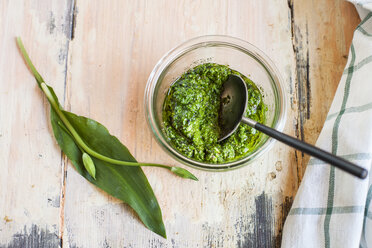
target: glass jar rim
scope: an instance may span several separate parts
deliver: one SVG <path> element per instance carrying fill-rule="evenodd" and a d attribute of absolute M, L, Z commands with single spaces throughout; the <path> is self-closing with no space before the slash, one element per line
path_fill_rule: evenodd
<path fill-rule="evenodd" d="M 161 58 L 155 66 L 148 79 L 145 91 L 144 100 L 145 113 L 147 122 L 156 140 L 165 151 L 178 161 L 188 166 L 199 169 L 217 171 L 224 171 L 239 168 L 251 162 L 263 154 L 271 148 L 275 141 L 274 139 L 267 137 L 263 144 L 248 155 L 237 160 L 231 161 L 226 163 L 218 164 L 205 163 L 188 158 L 179 152 L 169 144 L 163 134 L 161 129 L 157 124 L 155 120 L 154 101 L 154 93 L 158 82 L 163 72 L 175 61 L 183 55 L 190 51 L 201 47 L 214 46 L 225 46 L 237 49 L 249 55 L 262 65 L 270 77 L 275 87 L 276 94 L 278 95 L 279 110 L 279 114 L 276 118 L 274 128 L 279 131 L 283 130 L 286 118 L 286 101 L 283 81 L 278 70 L 270 58 L 259 49 L 250 43 L 241 39 L 224 35 L 206 35 L 193 38 L 172 49 Z"/>

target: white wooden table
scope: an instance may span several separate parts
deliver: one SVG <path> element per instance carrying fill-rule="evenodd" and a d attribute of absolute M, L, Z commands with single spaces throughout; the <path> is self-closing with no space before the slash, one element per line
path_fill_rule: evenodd
<path fill-rule="evenodd" d="M 279 247 L 283 223 L 303 175 L 309 157 L 278 143 L 258 161 L 238 170 L 222 173 L 204 172 L 190 169 L 199 179 L 199 183 L 180 179 L 161 169 L 144 168 L 161 207 L 168 237 L 164 239 L 145 228 L 130 208 L 90 184 L 75 171 L 54 140 L 49 122 L 49 106 L 26 67 L 16 46 L 15 37 L 20 34 L 36 66 L 45 79 L 54 89 L 67 110 L 95 119 L 102 123 L 128 147 L 137 160 L 179 165 L 162 150 L 151 135 L 146 123 L 143 102 L 145 84 L 153 67 L 164 53 L 189 38 L 207 34 L 226 34 L 247 40 L 262 49 L 277 65 L 286 83 L 286 90 L 291 101 L 285 131 L 310 143 L 315 143 L 326 116 L 345 64 L 353 31 L 359 20 L 353 5 L 340 0 L 309 1 L 305 0 L 290 1 L 202 0 L 189 1 L 141 0 L 134 1 L 62 0 L 0 0 L 0 247 L 216 247 Z"/>

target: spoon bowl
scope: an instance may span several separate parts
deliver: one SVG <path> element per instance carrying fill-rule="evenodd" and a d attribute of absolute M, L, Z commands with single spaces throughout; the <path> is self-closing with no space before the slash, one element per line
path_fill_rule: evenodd
<path fill-rule="evenodd" d="M 224 89 L 221 95 L 221 108 L 219 120 L 220 124 L 221 132 L 218 141 L 219 142 L 227 138 L 235 132 L 239 125 L 246 111 L 247 102 L 248 94 L 246 85 L 243 80 L 237 75 L 229 75 L 228 80 L 223 84 Z M 244 83 L 240 83 L 241 80 Z"/>

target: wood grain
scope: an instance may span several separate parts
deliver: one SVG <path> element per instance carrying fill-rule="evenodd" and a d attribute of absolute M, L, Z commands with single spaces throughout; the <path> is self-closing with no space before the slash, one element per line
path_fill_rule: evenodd
<path fill-rule="evenodd" d="M 54 141 L 48 119 L 49 107 L 26 68 L 16 48 L 14 37 L 20 34 L 32 58 L 46 81 L 52 85 L 67 110 L 98 120 L 103 124 L 126 145 L 138 160 L 183 166 L 166 155 L 152 137 L 145 120 L 143 96 L 147 79 L 156 62 L 171 48 L 195 36 L 210 34 L 226 34 L 246 40 L 262 49 L 276 64 L 286 84 L 289 106 L 285 131 L 310 143 L 315 143 L 326 116 L 343 69 L 354 29 L 360 20 L 352 5 L 341 0 L 311 1 L 302 0 L 292 1 L 226 1 L 222 0 L 172 1 L 121 0 L 33 1 L 0 1 L 0 163 L 4 172 L 0 175 L 0 199 L 5 199 L 0 202 L 0 247 L 159 247 L 279 247 L 282 227 L 305 169 L 308 157 L 277 142 L 272 150 L 253 163 L 236 171 L 215 173 L 190 170 L 199 177 L 199 183 L 180 179 L 158 168 L 144 168 L 161 206 L 168 236 L 166 240 L 146 229 L 131 209 L 85 181 L 67 161 Z"/>
<path fill-rule="evenodd" d="M 335 1 L 322 1 L 322 5 L 317 1 L 298 0 L 289 2 L 292 15 L 292 32 L 296 63 L 295 93 L 296 97 L 292 103 L 293 108 L 298 108 L 296 122 L 298 128 L 297 137 L 314 145 L 320 132 L 327 115 L 344 68 L 347 61 L 348 51 L 351 43 L 353 32 L 360 21 L 360 19 L 354 7 L 351 3 L 339 0 Z M 305 155 L 300 152 L 296 152 L 296 158 L 298 165 L 298 175 L 299 183 L 304 173 L 309 156 Z"/>
<path fill-rule="evenodd" d="M 193 37 L 206 34 L 227 34 L 244 39 L 260 47 L 275 61 L 287 82 L 292 75 L 293 55 L 291 32 L 288 16 L 288 6 L 286 2 L 277 2 L 272 5 L 269 1 L 256 2 L 196 1 L 137 1 L 135 5 L 129 1 L 78 1 L 76 7 L 78 11 L 76 18 L 75 38 L 70 45 L 69 79 L 67 85 L 67 96 L 73 112 L 88 115 L 104 124 L 128 146 L 138 160 L 180 165 L 162 151 L 151 135 L 146 123 L 143 102 L 144 90 L 148 76 L 156 63 L 165 52 L 184 41 Z M 288 148 L 278 144 L 271 153 L 254 163 L 237 171 L 218 173 L 193 171 L 201 180 L 197 183 L 177 178 L 162 170 L 156 169 L 144 169 L 161 205 L 168 236 L 167 240 L 160 238 L 145 228 L 127 207 L 101 192 L 85 181 L 69 165 L 66 188 L 64 246 L 69 247 L 117 246 L 132 247 L 233 247 L 239 245 L 244 248 L 247 244 L 261 244 L 273 245 L 278 231 L 274 229 L 275 216 L 281 209 L 282 197 L 292 193 L 296 187 L 294 157 Z M 282 170 L 278 173 L 275 167 L 276 162 L 282 163 Z M 289 181 L 287 189 L 281 186 L 282 181 Z M 266 222 L 264 229 L 260 228 L 261 220 Z M 294 133 L 291 124 L 286 130 Z M 290 111 L 290 119 L 294 118 L 294 111 Z"/>
<path fill-rule="evenodd" d="M 0 1 L 0 129 L 0 166 L 1 170 L 0 181 L 0 247 L 58 247 L 60 243 L 60 196 L 62 187 L 63 171 L 63 163 L 60 150 L 51 136 L 51 127 L 48 120 L 49 116 L 49 108 L 32 75 L 28 70 L 16 46 L 15 37 L 21 36 L 31 57 L 46 79 L 55 89 L 63 101 L 67 52 L 69 36 L 70 14 L 70 1 L 15 1 Z"/>

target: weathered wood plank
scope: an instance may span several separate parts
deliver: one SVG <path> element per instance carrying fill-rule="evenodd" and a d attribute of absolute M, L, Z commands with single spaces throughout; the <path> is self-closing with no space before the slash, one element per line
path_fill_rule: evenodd
<path fill-rule="evenodd" d="M 48 123 L 49 107 L 22 59 L 16 46 L 15 37 L 21 36 L 30 55 L 40 71 L 60 95 L 63 102 L 67 48 L 69 38 L 71 1 L 32 1 L 0 1 L 0 131 L 0 162 L 1 166 L 0 183 L 0 247 L 58 247 L 60 243 L 60 197 L 63 167 L 60 150 L 53 139 L 51 128 Z"/>
<path fill-rule="evenodd" d="M 178 164 L 162 151 L 152 137 L 147 127 L 143 106 L 143 95 L 147 78 L 158 59 L 168 50 L 187 39 L 203 34 L 227 34 L 244 39 L 260 47 L 274 60 L 288 83 L 293 76 L 293 52 L 287 2 L 257 1 L 143 1 L 78 1 L 75 35 L 70 47 L 69 79 L 67 86 L 68 101 L 72 111 L 92 117 L 105 125 L 125 143 L 139 161 L 150 161 L 169 164 Z M 65 228 L 63 240 L 65 247 L 241 247 L 248 245 L 274 245 L 279 231 L 273 228 L 281 224 L 281 205 L 285 196 L 292 196 L 297 186 L 297 177 L 293 151 L 277 143 L 271 152 L 255 163 L 236 171 L 221 173 L 193 171 L 201 180 L 197 183 L 177 178 L 159 169 L 144 169 L 161 205 L 168 234 L 168 240 L 160 238 L 145 228 L 128 208 L 95 188 L 78 175 L 71 166 L 68 167 L 65 209 Z M 296 110 L 290 110 L 286 131 L 294 134 L 293 118 Z"/>
<path fill-rule="evenodd" d="M 321 130 L 333 98 L 346 63 L 353 32 L 360 21 L 359 17 L 353 5 L 345 0 L 329 1 L 320 1 L 292 0 L 288 2 L 291 11 L 293 46 L 296 60 L 295 65 L 296 72 L 295 85 L 295 98 L 292 104 L 292 108 L 298 108 L 296 123 L 298 137 L 314 145 Z M 298 162 L 298 174 L 299 182 L 303 176 L 309 156 L 305 155 L 300 152 L 296 152 L 296 158 Z"/>

